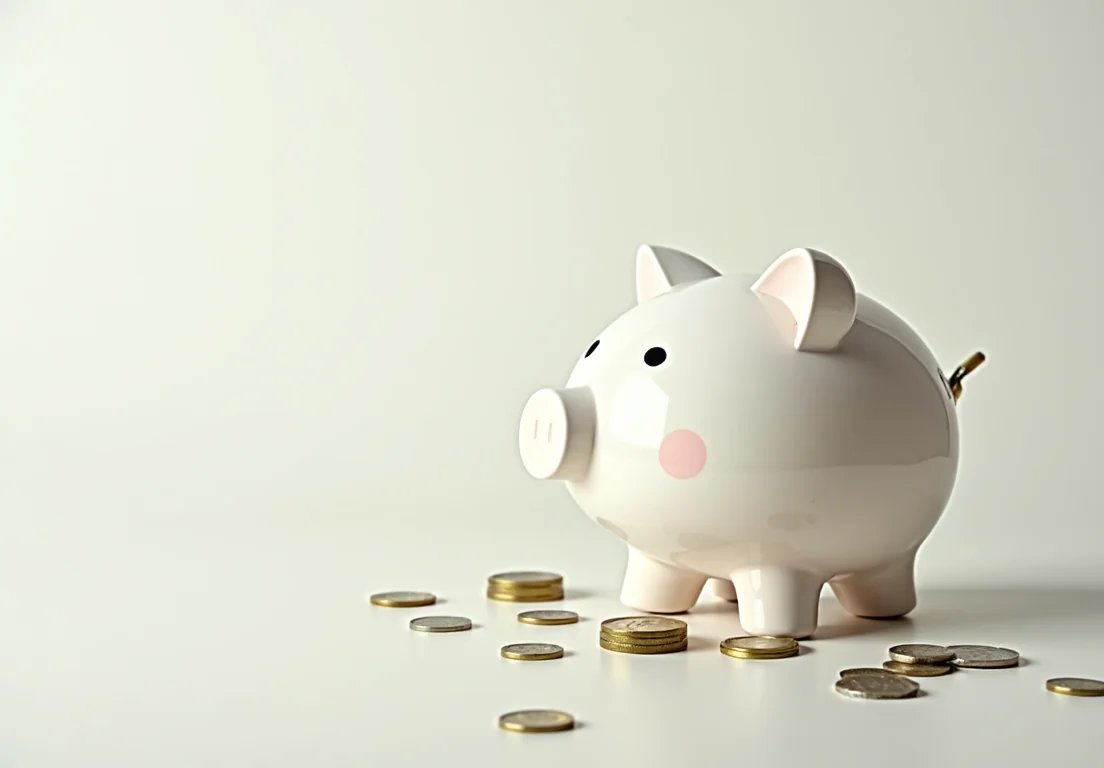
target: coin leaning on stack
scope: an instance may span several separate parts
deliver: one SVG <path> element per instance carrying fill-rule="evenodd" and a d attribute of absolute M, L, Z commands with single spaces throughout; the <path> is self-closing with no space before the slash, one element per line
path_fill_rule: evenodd
<path fill-rule="evenodd" d="M 494 574 L 488 578 L 487 597 L 493 600 L 511 602 L 545 602 L 562 600 L 564 596 L 562 576 L 556 573 L 533 571 L 515 571 Z"/>
<path fill-rule="evenodd" d="M 686 623 L 676 619 L 645 616 L 608 619 L 602 622 L 599 637 L 599 646 L 606 650 L 621 653 L 644 655 L 657 655 L 685 651 L 688 646 L 688 628 Z"/>

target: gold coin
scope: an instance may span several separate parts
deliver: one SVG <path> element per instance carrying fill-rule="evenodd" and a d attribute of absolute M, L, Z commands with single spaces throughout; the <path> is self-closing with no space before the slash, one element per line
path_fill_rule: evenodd
<path fill-rule="evenodd" d="M 488 583 L 496 587 L 503 587 L 511 589 L 519 589 L 550 586 L 562 584 L 563 577 L 559 574 L 549 572 L 529 571 L 513 571 L 494 574 L 488 578 Z"/>
<path fill-rule="evenodd" d="M 517 618 L 519 622 L 528 624 L 548 626 L 553 625 L 561 625 L 577 623 L 579 620 L 579 615 L 571 611 L 561 610 L 534 610 L 523 612 L 518 614 Z"/>
<path fill-rule="evenodd" d="M 547 660 L 564 658 L 564 648 L 555 644 L 533 643 L 521 643 L 503 646 L 500 650 L 500 655 L 505 658 L 516 660 Z"/>
<path fill-rule="evenodd" d="M 911 677 L 928 677 L 945 675 L 952 671 L 954 667 L 944 664 L 907 664 L 900 662 L 891 660 L 883 663 L 883 668 L 895 674 Z"/>
<path fill-rule="evenodd" d="M 781 653 L 797 652 L 799 648 L 797 641 L 791 638 L 782 638 L 759 636 L 744 636 L 725 639 L 721 644 L 722 648 L 746 653 L 766 655 Z"/>
<path fill-rule="evenodd" d="M 488 580 L 487 587 L 507 591 L 539 591 L 554 588 L 563 588 L 563 584 L 562 580 L 543 582 L 535 582 L 531 583 L 519 582 L 508 582 Z"/>
<path fill-rule="evenodd" d="M 888 652 L 891 660 L 906 664 L 931 664 L 938 665 L 948 663 L 955 657 L 955 652 L 943 646 L 931 644 L 903 644 L 891 647 Z"/>
<path fill-rule="evenodd" d="M 625 643 L 614 643 L 600 637 L 599 642 L 600 647 L 607 650 L 620 653 L 640 655 L 655 655 L 685 651 L 688 647 L 688 639 L 683 639 L 664 645 L 637 645 Z"/>
<path fill-rule="evenodd" d="M 431 593 L 411 591 L 395 591 L 393 592 L 377 593 L 370 596 L 369 601 L 374 605 L 385 607 L 418 607 L 436 604 L 436 596 Z"/>
<path fill-rule="evenodd" d="M 566 731 L 574 728 L 575 722 L 573 717 L 568 713 L 552 710 L 521 710 L 502 715 L 498 720 L 501 729 L 516 732 L 543 733 Z"/>
<path fill-rule="evenodd" d="M 636 645 L 669 645 L 678 642 L 687 638 L 687 634 L 683 633 L 678 635 L 656 638 L 648 637 L 637 637 L 625 635 L 612 634 L 605 631 L 601 630 L 599 634 L 599 638 L 615 644 Z"/>
<path fill-rule="evenodd" d="M 1097 697 L 1104 696 L 1104 681 L 1084 678 L 1066 678 L 1050 678 L 1046 683 L 1046 689 L 1051 692 L 1063 695 L 1085 697 Z"/>
<path fill-rule="evenodd" d="M 612 637 L 631 639 L 670 637 L 675 638 L 685 636 L 688 631 L 688 625 L 683 621 L 664 617 L 646 616 L 612 618 L 601 623 L 601 631 Z"/>
<path fill-rule="evenodd" d="M 801 648 L 797 647 L 784 651 L 773 652 L 755 651 L 751 651 L 744 649 L 727 647 L 722 643 L 720 646 L 721 653 L 732 658 L 759 660 L 779 659 L 793 657 L 799 654 Z"/>
<path fill-rule="evenodd" d="M 562 590 L 551 591 L 542 593 L 523 594 L 519 594 L 488 589 L 486 595 L 490 599 L 506 602 L 546 602 L 564 600 L 564 595 Z"/>

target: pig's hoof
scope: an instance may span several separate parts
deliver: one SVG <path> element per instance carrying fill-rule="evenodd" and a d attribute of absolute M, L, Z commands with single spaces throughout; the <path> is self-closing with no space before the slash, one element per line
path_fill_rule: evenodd
<path fill-rule="evenodd" d="M 819 596 L 824 583 L 822 579 L 808 572 L 777 566 L 765 566 L 743 569 L 734 573 L 732 578 L 740 606 L 740 621 L 744 631 L 752 635 L 778 637 L 807 638 L 815 632 L 818 621 Z"/>
<path fill-rule="evenodd" d="M 851 574 L 829 583 L 839 602 L 844 609 L 853 615 L 864 618 L 889 619 L 903 617 L 915 608 L 917 601 L 914 583 L 914 565 L 915 553 L 913 552 L 898 560 L 875 570 Z"/>
<path fill-rule="evenodd" d="M 737 602 L 737 595 L 736 590 L 732 582 L 726 579 L 710 579 L 710 586 L 712 593 L 717 597 L 730 602 Z"/>
<path fill-rule="evenodd" d="M 695 605 L 707 578 L 697 573 L 663 563 L 631 547 L 626 572 L 620 597 L 621 603 L 638 610 L 650 613 L 673 614 L 686 612 Z"/>

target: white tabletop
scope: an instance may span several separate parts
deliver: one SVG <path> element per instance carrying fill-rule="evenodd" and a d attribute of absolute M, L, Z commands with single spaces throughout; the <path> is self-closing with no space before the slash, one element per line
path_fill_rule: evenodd
<path fill-rule="evenodd" d="M 596 765 L 789 766 L 814 763 L 852 766 L 1099 765 L 1104 699 L 1062 697 L 1043 690 L 1046 678 L 1057 676 L 1104 677 L 1104 599 L 1099 591 L 1068 589 L 1000 590 L 977 588 L 924 590 L 913 618 L 892 623 L 850 619 L 826 596 L 819 631 L 797 658 L 772 661 L 736 661 L 717 652 L 720 639 L 740 633 L 734 606 L 705 599 L 685 618 L 692 637 L 688 652 L 664 656 L 626 656 L 600 650 L 596 643 L 600 620 L 632 612 L 616 601 L 620 548 L 599 530 L 572 548 L 546 537 L 462 535 L 462 522 L 452 530 L 420 530 L 408 521 L 360 526 L 323 520 L 321 525 L 260 525 L 200 537 L 186 529 L 70 530 L 49 562 L 41 555 L 45 540 L 26 543 L 24 559 L 7 562 L 2 574 L 22 573 L 24 580 L 7 584 L 0 606 L 8 622 L 2 636 L 0 765 L 9 766 L 142 766 L 390 767 L 435 765 L 526 766 Z M 878 702 L 843 699 L 832 690 L 840 668 L 881 664 L 890 645 L 906 641 L 1005 645 L 1021 651 L 1025 663 L 1015 670 L 961 671 L 921 682 L 922 696 L 914 700 Z M 518 605 L 490 602 L 483 595 L 486 576 L 498 569 L 551 568 L 564 572 L 568 593 L 564 603 Z M 496 718 L 509 710 L 532 707 L 567 710 L 581 723 L 573 732 L 530 735 L 499 731 Z M 441 602 L 432 608 L 388 609 L 367 605 L 366 594 L 395 588 L 436 591 Z M 500 645 L 527 640 L 559 643 L 568 650 L 563 660 L 520 663 L 499 658 Z M 424 614 L 468 615 L 477 625 L 469 632 L 433 635 L 409 631 L 408 620 Z M 519 609 L 563 606 L 584 617 L 577 625 L 535 628 L 515 621 Z M 96 559 L 97 537 L 125 537 L 141 543 L 126 559 Z"/>

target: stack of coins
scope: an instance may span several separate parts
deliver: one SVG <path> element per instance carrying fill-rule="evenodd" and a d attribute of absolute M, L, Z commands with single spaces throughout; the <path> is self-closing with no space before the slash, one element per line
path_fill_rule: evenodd
<path fill-rule="evenodd" d="M 944 675 L 952 671 L 951 661 L 955 658 L 955 652 L 945 646 L 929 644 L 901 644 L 889 648 L 890 660 L 883 662 L 883 668 L 891 673 L 912 677 L 931 677 Z"/>
<path fill-rule="evenodd" d="M 732 658 L 749 659 L 778 659 L 796 656 L 800 651 L 800 647 L 797 641 L 791 638 L 785 638 L 750 636 L 727 638 L 719 644 L 721 653 Z"/>
<path fill-rule="evenodd" d="M 688 646 L 688 628 L 686 623 L 676 619 L 657 617 L 639 616 L 610 619 L 602 622 L 599 637 L 599 646 L 604 649 L 620 653 L 656 655 L 685 651 Z"/>
<path fill-rule="evenodd" d="M 488 578 L 487 597 L 498 601 L 519 602 L 545 602 L 562 600 L 564 597 L 562 576 L 556 573 L 532 571 L 514 571 L 494 574 Z"/>

